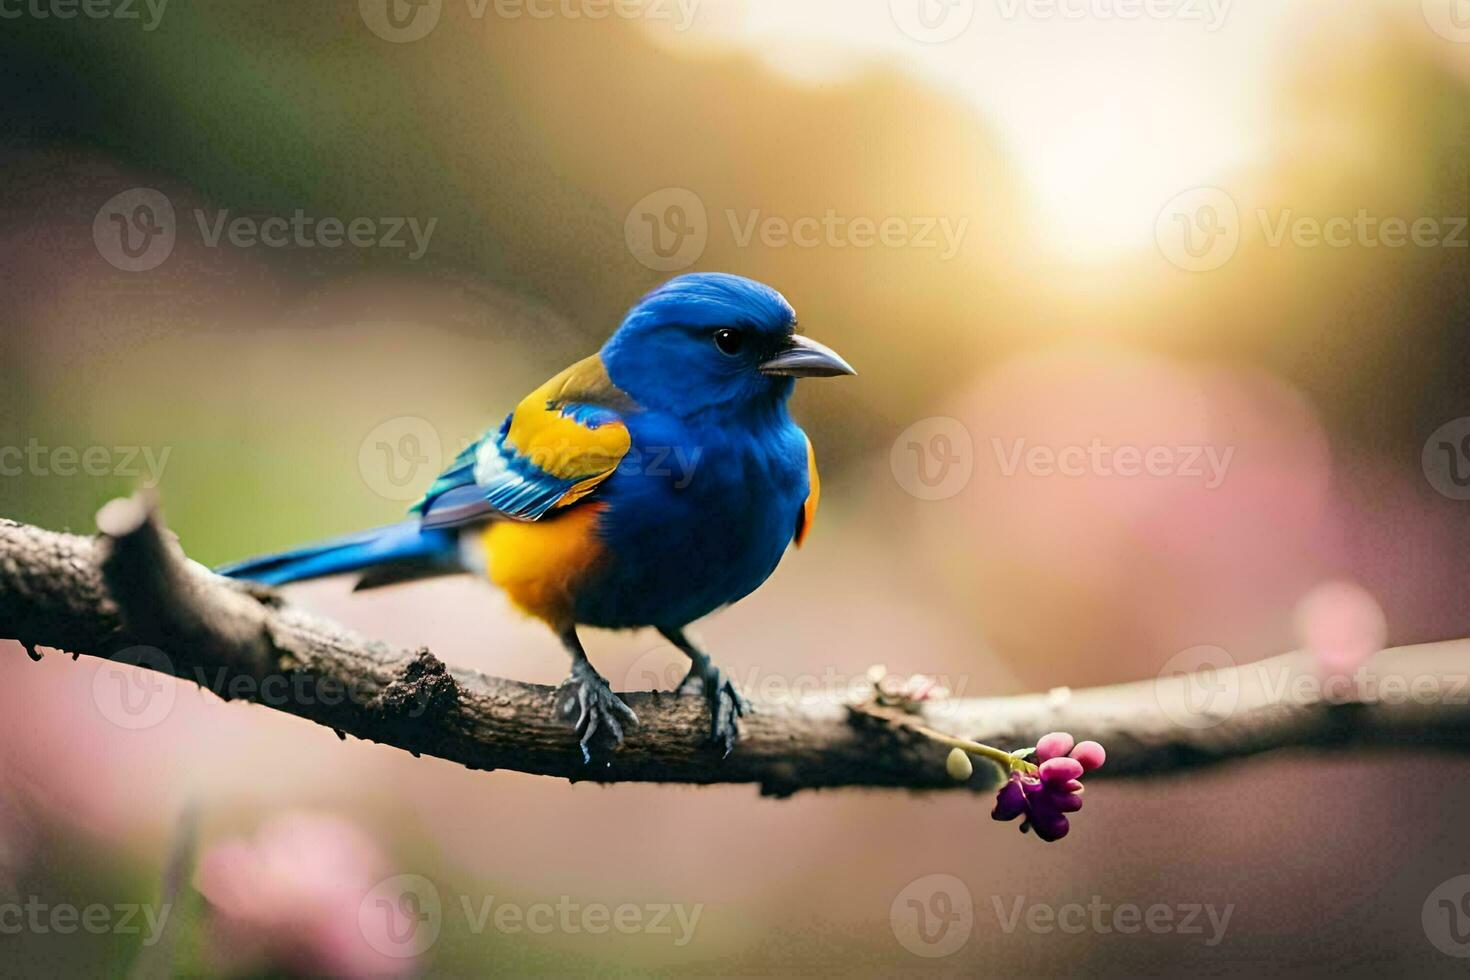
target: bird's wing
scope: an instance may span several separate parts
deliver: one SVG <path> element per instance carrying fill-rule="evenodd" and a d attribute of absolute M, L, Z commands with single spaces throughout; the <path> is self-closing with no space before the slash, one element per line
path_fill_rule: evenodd
<path fill-rule="evenodd" d="M 797 516 L 794 541 L 798 549 L 802 546 L 814 521 L 820 498 L 820 480 L 817 468 L 813 446 L 808 436 L 806 440 L 809 482 L 809 492 L 801 510 Z"/>
<path fill-rule="evenodd" d="M 630 437 L 621 413 L 637 407 L 611 382 L 597 354 L 566 369 L 526 397 L 495 432 L 488 434 L 461 452 L 412 510 L 421 515 L 424 528 L 449 527 L 500 517 L 532 522 L 585 497 L 613 472 L 630 447 Z"/>

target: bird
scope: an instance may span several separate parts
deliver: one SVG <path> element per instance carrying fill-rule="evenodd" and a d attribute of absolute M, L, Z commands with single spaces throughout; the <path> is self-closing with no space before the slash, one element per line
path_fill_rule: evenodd
<path fill-rule="evenodd" d="M 270 585 L 359 571 L 358 590 L 432 576 L 472 572 L 499 587 L 520 611 L 546 624 L 571 656 L 571 669 L 553 704 L 572 726 L 586 763 L 595 744 L 622 747 L 625 728 L 639 721 L 587 657 L 578 628 L 655 629 L 691 661 L 678 693 L 703 693 L 709 708 L 708 742 L 730 754 L 750 705 L 729 677 L 689 636 L 688 625 L 751 594 L 771 575 L 790 545 L 801 546 L 812 528 L 821 492 L 812 442 L 792 418 L 788 404 L 797 379 L 857 374 L 834 350 L 796 332 L 797 314 L 781 292 L 756 280 L 728 273 L 702 272 L 676 276 L 640 298 L 597 352 L 571 365 L 523 398 L 499 425 L 465 447 L 398 523 L 220 567 L 220 575 Z"/>

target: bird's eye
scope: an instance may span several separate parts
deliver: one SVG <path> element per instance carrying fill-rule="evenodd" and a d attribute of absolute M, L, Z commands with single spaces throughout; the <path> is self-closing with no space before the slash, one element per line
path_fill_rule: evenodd
<path fill-rule="evenodd" d="M 744 336 L 741 331 L 729 328 L 721 328 L 714 333 L 714 340 L 717 347 L 721 352 L 729 356 L 737 355 L 742 348 L 744 341 Z"/>

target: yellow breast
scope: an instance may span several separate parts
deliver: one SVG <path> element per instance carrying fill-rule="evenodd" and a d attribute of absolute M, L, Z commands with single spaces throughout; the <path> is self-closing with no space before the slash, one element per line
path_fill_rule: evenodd
<path fill-rule="evenodd" d="M 605 555 L 596 533 L 598 515 L 606 505 L 586 502 L 554 516 L 536 522 L 500 521 L 487 525 L 481 536 L 489 580 L 503 590 L 519 609 L 559 630 L 573 624 L 574 588 Z"/>

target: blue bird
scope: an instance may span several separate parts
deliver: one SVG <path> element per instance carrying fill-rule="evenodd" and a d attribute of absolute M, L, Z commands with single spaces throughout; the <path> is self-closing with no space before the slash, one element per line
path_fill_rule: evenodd
<path fill-rule="evenodd" d="M 688 624 L 751 593 L 773 572 L 790 542 L 800 546 L 811 527 L 821 490 L 811 443 L 789 415 L 787 403 L 797 378 L 855 374 L 846 361 L 827 347 L 795 333 L 796 315 L 781 293 L 756 281 L 730 274 L 702 273 L 676 277 L 639 300 L 599 352 L 571 366 L 528 395 L 500 425 L 463 450 L 400 523 L 221 568 L 221 574 L 271 585 L 361 570 L 360 589 L 431 575 L 470 572 L 485 575 L 521 609 L 555 631 L 572 657 L 571 674 L 560 690 L 558 706 L 574 723 L 585 759 L 598 731 L 620 746 L 624 727 L 638 720 L 588 660 L 576 627 L 655 628 L 692 661 L 680 692 L 701 691 L 710 703 L 710 739 L 729 753 L 748 705 L 729 678 L 684 634 Z"/>

